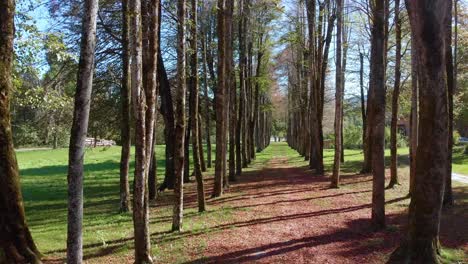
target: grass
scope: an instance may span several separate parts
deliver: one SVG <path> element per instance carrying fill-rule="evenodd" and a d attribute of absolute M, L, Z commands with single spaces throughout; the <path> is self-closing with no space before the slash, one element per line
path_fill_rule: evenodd
<path fill-rule="evenodd" d="M 88 263 L 94 263 L 96 257 L 112 254 L 112 261 L 128 262 L 128 258 L 133 254 L 133 226 L 131 214 L 119 214 L 119 175 L 120 147 L 90 149 L 86 151 L 85 162 L 83 238 L 85 247 L 85 255 L 92 258 Z M 40 249 L 45 254 L 60 258 L 65 255 L 67 226 L 67 171 L 68 149 L 51 150 L 23 151 L 17 153 L 21 174 L 21 180 L 27 219 L 34 238 Z M 186 245 L 185 237 L 191 234 L 218 232 L 222 231 L 209 228 L 231 217 L 235 208 L 210 205 L 208 212 L 200 214 L 190 205 L 185 211 L 185 233 L 168 233 L 171 227 L 172 206 L 170 206 L 171 192 L 164 192 L 156 204 L 151 204 L 150 229 L 154 246 L 152 251 L 158 262 L 175 263 L 187 261 L 190 254 L 199 256 L 206 244 L 203 239 L 195 246 Z M 261 153 L 257 153 L 255 162 L 245 171 L 253 171 L 268 166 L 268 161 L 278 156 L 287 157 L 290 166 L 306 166 L 303 158 L 298 156 L 296 152 L 281 142 L 284 147 L 267 149 Z M 342 167 L 344 172 L 351 173 L 359 171 L 362 165 L 362 152 L 358 150 L 345 150 L 345 162 Z M 468 174 L 468 157 L 457 149 L 454 153 L 454 172 Z M 157 146 L 156 153 L 158 160 L 158 181 L 161 182 L 164 174 L 164 146 Z M 333 161 L 333 150 L 324 150 L 326 170 L 330 171 Z M 408 163 L 408 149 L 399 149 L 400 166 L 405 167 Z M 213 175 L 213 168 L 205 174 Z M 389 151 L 385 154 L 389 163 Z M 129 182 L 133 181 L 132 173 Z"/>
<path fill-rule="evenodd" d="M 362 150 L 357 150 L 345 149 L 345 162 L 341 164 L 341 170 L 346 173 L 355 173 L 360 171 L 363 165 L 363 154 Z M 464 147 L 454 147 L 452 166 L 453 172 L 465 175 L 468 175 L 468 155 L 464 154 Z M 398 154 L 398 164 L 399 168 L 406 168 L 409 164 L 409 148 L 399 148 L 397 152 Z M 324 149 L 324 163 L 326 171 L 330 171 L 333 169 L 334 149 Z M 291 149 L 287 151 L 286 155 L 290 156 L 289 163 L 296 165 L 303 165 L 304 158 L 296 155 L 291 155 L 291 153 L 295 151 Z M 390 166 L 390 149 L 385 149 L 385 162 L 387 167 Z"/>

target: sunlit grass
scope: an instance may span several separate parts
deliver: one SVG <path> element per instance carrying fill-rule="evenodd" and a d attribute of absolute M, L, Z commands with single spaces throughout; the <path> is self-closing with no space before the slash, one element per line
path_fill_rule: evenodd
<path fill-rule="evenodd" d="M 84 190 L 85 202 L 84 209 L 83 234 L 85 253 L 91 263 L 98 262 L 95 257 L 112 255 L 113 261 L 128 262 L 128 258 L 133 254 L 133 226 L 131 213 L 123 214 L 119 213 L 119 177 L 120 147 L 87 149 L 85 160 L 85 173 Z M 68 149 L 17 152 L 21 173 L 21 180 L 27 219 L 34 238 L 41 251 L 47 255 L 63 257 L 65 253 L 67 224 L 67 177 Z M 195 208 L 190 207 L 185 210 L 184 233 L 170 233 L 172 212 L 171 202 L 172 192 L 165 192 L 156 203 L 151 203 L 150 226 L 153 244 L 152 249 L 157 261 L 168 263 L 182 262 L 188 260 L 188 254 L 199 254 L 207 244 L 202 237 L 197 245 L 184 245 L 188 241 L 185 237 L 195 234 L 206 234 L 223 231 L 216 225 L 231 218 L 237 209 L 220 205 L 208 206 L 208 212 L 199 214 Z M 256 160 L 244 171 L 255 171 L 270 166 L 269 161 L 276 158 L 286 158 L 289 166 L 307 166 L 305 160 L 283 142 L 273 144 L 262 152 L 256 154 Z M 346 150 L 342 171 L 349 173 L 356 173 L 362 168 L 362 150 Z M 460 152 L 454 155 L 454 171 L 464 173 L 468 165 L 467 157 Z M 162 182 L 164 174 L 164 146 L 157 146 L 156 153 L 158 160 L 158 181 Z M 408 149 L 399 149 L 399 164 L 404 169 L 408 163 Z M 333 158 L 333 150 L 325 150 L 325 164 L 327 172 L 331 169 Z M 205 175 L 213 175 L 213 167 Z M 130 182 L 133 183 L 133 173 L 130 173 Z M 386 151 L 388 165 L 390 154 Z M 215 147 L 213 144 L 213 161 Z"/>

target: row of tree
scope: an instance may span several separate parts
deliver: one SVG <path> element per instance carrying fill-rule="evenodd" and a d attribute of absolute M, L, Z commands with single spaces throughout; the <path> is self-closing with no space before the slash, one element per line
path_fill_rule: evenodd
<path fill-rule="evenodd" d="M 82 4 L 75 2 L 59 7 L 51 0 L 49 7 L 53 16 L 64 19 L 64 42 L 75 41 L 80 35 L 79 58 L 70 139 L 68 177 L 68 216 L 67 263 L 81 263 L 83 258 L 82 224 L 83 214 L 83 191 L 85 140 L 92 126 L 100 126 L 89 121 L 96 83 L 95 76 L 100 80 L 100 74 L 115 70 L 121 77 L 111 81 L 120 84 L 121 139 L 122 151 L 120 169 L 120 211 L 125 212 L 132 210 L 133 214 L 136 263 L 152 263 L 149 227 L 149 199 L 155 199 L 157 192 L 155 144 L 158 136 L 157 117 L 159 111 L 163 118 L 166 149 L 166 170 L 164 182 L 159 185 L 159 191 L 173 188 L 175 193 L 173 231 L 181 231 L 183 216 L 183 184 L 190 180 L 189 154 L 190 144 L 193 157 L 193 173 L 197 182 L 199 212 L 204 212 L 206 208 L 203 172 L 212 166 L 211 149 L 211 121 L 215 112 L 216 139 L 215 174 L 213 197 L 219 197 L 253 160 L 256 153 L 267 147 L 270 141 L 272 112 L 269 88 L 271 23 L 278 13 L 277 2 L 256 0 L 218 1 L 177 0 L 177 4 L 157 0 L 117 1 L 104 2 L 99 8 L 97 0 L 87 0 Z M 2 82 L 2 138 L 2 179 L 7 181 L 2 190 L 1 242 L 4 253 L 0 255 L 7 263 L 40 263 L 41 256 L 33 241 L 26 224 L 19 183 L 18 169 L 14 153 L 8 102 L 12 89 L 14 21 L 15 1 L 3 2 L 0 7 L 2 14 L 2 59 Z M 162 46 L 163 16 L 170 18 L 175 9 L 176 73 L 171 75 L 166 71 Z M 133 141 L 135 146 L 135 161 L 133 197 L 130 192 L 129 176 L 130 168 L 130 150 Z M 203 149 L 202 116 L 205 122 L 205 136 L 208 150 L 206 162 Z M 121 69 L 109 69 L 116 60 L 121 62 Z M 200 78 L 204 93 L 200 94 Z M 111 45 L 102 42 L 110 39 Z M 217 13 L 216 19 L 209 14 Z M 76 28 L 81 22 L 81 31 Z"/>
<path fill-rule="evenodd" d="M 391 113 L 391 160 L 389 189 L 399 184 L 397 168 L 397 124 L 399 116 L 399 102 L 400 90 L 406 79 L 402 80 L 402 34 L 404 29 L 410 31 L 411 39 L 405 43 L 411 43 L 411 84 L 412 88 L 411 105 L 410 159 L 410 228 L 407 239 L 393 255 L 391 260 L 415 263 L 435 263 L 439 252 L 438 231 L 442 202 L 447 205 L 453 204 L 451 185 L 451 161 L 454 108 L 453 99 L 456 82 L 457 63 L 453 59 L 452 39 L 452 30 L 457 28 L 456 10 L 457 0 L 453 9 L 453 1 L 406 1 L 406 14 L 399 0 L 391 1 L 321 1 L 307 0 L 298 2 L 293 28 L 289 34 L 287 51 L 292 59 L 288 67 L 289 93 L 288 143 L 309 161 L 310 167 L 319 175 L 324 174 L 323 159 L 323 148 L 324 144 L 323 125 L 324 105 L 327 100 L 327 92 L 325 84 L 332 33 L 336 32 L 334 50 L 335 54 L 334 127 L 334 163 L 330 187 L 337 188 L 340 184 L 340 164 L 344 161 L 343 146 L 343 103 L 350 30 L 357 25 L 362 26 L 362 13 L 366 17 L 364 24 L 368 31 L 370 53 L 369 62 L 369 86 L 366 99 L 364 84 L 364 45 L 360 39 L 351 39 L 359 48 L 359 80 L 362 115 L 362 128 L 364 163 L 361 173 L 373 173 L 372 212 L 372 224 L 377 229 L 385 228 L 385 161 L 384 157 L 387 87 L 393 78 Z M 390 51 L 394 57 L 393 72 L 389 71 Z M 455 22 L 452 15 L 455 9 Z"/>

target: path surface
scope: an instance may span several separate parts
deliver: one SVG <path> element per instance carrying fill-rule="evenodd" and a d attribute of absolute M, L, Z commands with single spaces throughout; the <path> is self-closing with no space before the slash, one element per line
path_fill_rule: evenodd
<path fill-rule="evenodd" d="M 262 170 L 243 175 L 240 182 L 231 187 L 230 196 L 210 202 L 211 206 L 221 204 L 232 209 L 243 209 L 234 214 L 230 221 L 218 226 L 223 231 L 192 238 L 192 243 L 202 240 L 206 241 L 206 247 L 200 259 L 200 252 L 192 256 L 194 260 L 186 263 L 383 263 L 398 244 L 401 238 L 397 226 L 404 222 L 407 216 L 403 212 L 408 202 L 404 191 L 390 193 L 387 197 L 387 223 L 389 228 L 380 232 L 372 232 L 369 221 L 370 215 L 371 184 L 372 180 L 370 175 L 353 175 L 343 177 L 341 189 L 330 189 L 328 177 L 314 176 L 305 168 L 295 168 L 290 166 L 286 157 L 274 157 Z M 442 234 L 443 243 L 458 247 L 466 245 L 467 240 L 462 236 L 446 235 Z M 442 232 L 451 232 L 443 224 Z M 445 237 L 450 237 L 451 241 L 445 241 Z"/>

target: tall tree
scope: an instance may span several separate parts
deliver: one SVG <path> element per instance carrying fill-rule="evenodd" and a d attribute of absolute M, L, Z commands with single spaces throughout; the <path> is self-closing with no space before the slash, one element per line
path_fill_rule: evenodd
<path fill-rule="evenodd" d="M 197 183 L 198 203 L 198 208 L 199 212 L 204 212 L 206 207 L 205 200 L 204 187 L 201 163 L 201 155 L 199 145 L 200 145 L 198 133 L 199 133 L 199 96 L 198 73 L 198 54 L 197 31 L 198 17 L 197 13 L 198 5 L 198 0 L 191 0 L 191 6 L 190 41 L 190 47 L 191 51 L 190 60 L 190 70 L 191 70 L 189 78 L 190 94 L 190 111 L 192 130 L 192 147 L 194 170 Z"/>
<path fill-rule="evenodd" d="M 237 114 L 236 81 L 235 83 L 236 78 L 234 68 L 233 45 L 234 36 L 233 38 L 234 28 L 233 18 L 234 6 L 234 0 L 228 2 L 227 7 L 226 14 L 227 12 L 226 21 L 226 34 L 227 38 L 226 49 L 226 64 L 227 84 L 229 100 L 229 166 L 228 181 L 236 181 L 236 139 Z"/>
<path fill-rule="evenodd" d="M 241 137 L 243 121 L 244 101 L 243 93 L 245 86 L 245 77 L 243 59 L 244 61 L 245 48 L 244 27 L 245 23 L 244 10 L 244 0 L 238 0 L 238 15 L 239 19 L 238 30 L 239 52 L 239 93 L 238 100 L 235 102 L 237 106 L 237 121 L 235 134 L 235 138 L 236 174 L 237 176 L 241 175 L 242 171 L 242 160 Z"/>
<path fill-rule="evenodd" d="M 157 86 L 156 81 L 157 69 L 159 6 L 158 0 L 135 0 L 129 6 L 129 10 L 132 14 L 131 19 L 131 63 L 132 77 L 131 81 L 132 89 L 132 99 L 134 108 L 135 124 L 135 166 L 133 194 L 133 215 L 135 250 L 135 263 L 152 263 L 149 233 L 149 208 L 148 177 L 154 146 L 153 138 L 154 134 L 155 115 Z"/>
<path fill-rule="evenodd" d="M 336 87 L 335 98 L 335 142 L 334 146 L 335 150 L 334 155 L 334 163 L 331 187 L 337 188 L 339 186 L 340 170 L 341 155 L 342 141 L 342 125 L 343 119 L 342 115 L 343 113 L 342 109 L 343 89 L 342 57 L 342 44 L 343 14 L 343 0 L 337 0 L 337 22 L 336 51 L 336 78 L 335 83 Z"/>
<path fill-rule="evenodd" d="M 409 191 L 409 195 L 411 195 L 415 187 L 414 183 L 416 170 L 416 157 L 418 144 L 419 124 L 419 119 L 418 121 L 419 113 L 419 105 L 418 101 L 419 97 L 419 72 L 418 51 L 416 47 L 415 32 L 412 31 L 411 34 L 412 39 L 411 44 L 411 87 L 412 91 L 411 96 L 410 128 L 410 144 L 409 148 L 410 154 L 410 176 Z"/>
<path fill-rule="evenodd" d="M 445 187 L 443 204 L 446 206 L 451 206 L 454 202 L 453 198 L 452 185 L 452 159 L 453 143 L 454 145 L 453 138 L 454 114 L 454 93 L 455 89 L 454 70 L 454 63 L 452 51 L 452 0 L 450 0 L 449 7 L 447 10 L 446 21 L 446 46 L 445 44 L 446 52 L 446 68 L 447 84 L 448 106 L 448 111 L 449 121 L 448 126 L 449 130 L 448 151 L 448 165 L 447 170 Z"/>
<path fill-rule="evenodd" d="M 364 159 L 366 159 L 365 155 L 366 155 L 365 147 L 366 141 L 366 127 L 367 123 L 366 110 L 366 106 L 364 90 L 364 54 L 363 54 L 360 49 L 359 55 L 360 67 L 359 73 L 360 85 L 360 95 L 361 107 L 362 129 L 362 135 L 363 149 Z"/>
<path fill-rule="evenodd" d="M 145 99 L 147 108 L 145 118 L 145 127 L 147 164 L 148 177 L 147 175 L 148 189 L 148 196 L 155 200 L 156 192 L 156 186 L 157 182 L 156 167 L 157 164 L 155 151 L 156 135 L 156 97 L 158 93 L 157 68 L 158 63 L 159 39 L 158 35 L 159 33 L 159 0 L 144 0 L 142 7 L 142 42 L 143 54 L 142 59 L 143 81 L 143 86 L 146 98 Z"/>
<path fill-rule="evenodd" d="M 178 0 L 177 3 L 177 78 L 176 101 L 176 111 L 175 115 L 176 119 L 175 134 L 175 188 L 174 188 L 176 200 L 174 206 L 172 229 L 174 231 L 182 231 L 183 206 L 183 191 L 184 169 L 184 147 L 185 125 L 185 114 L 186 82 L 186 64 L 185 57 L 186 53 L 185 34 L 185 28 L 186 0 Z"/>
<path fill-rule="evenodd" d="M 203 68 L 203 84 L 204 102 L 205 110 L 204 108 L 205 126 L 205 131 L 207 150 L 207 167 L 210 168 L 212 167 L 212 160 L 211 137 L 211 130 L 210 101 L 208 91 L 208 75 L 207 48 L 206 37 L 205 39 L 206 32 L 203 31 L 201 34 L 202 38 L 201 39 L 202 46 Z M 207 28 L 203 24 L 202 29 Z"/>
<path fill-rule="evenodd" d="M 400 0 L 395 0 L 394 18 L 395 22 L 395 40 L 396 44 L 395 57 L 395 75 L 393 91 L 392 98 L 392 108 L 391 131 L 391 164 L 390 169 L 391 175 L 391 179 L 388 187 L 392 189 L 395 185 L 399 184 L 397 166 L 397 136 L 398 132 L 397 127 L 398 118 L 399 98 L 401 82 L 401 33 L 400 8 Z"/>
<path fill-rule="evenodd" d="M 217 14 L 218 22 L 217 20 L 218 40 L 218 77 L 217 88 L 215 94 L 216 127 L 216 152 L 215 175 L 213 197 L 218 197 L 222 195 L 223 191 L 223 181 L 226 173 L 224 164 L 226 159 L 225 146 L 226 140 L 225 142 L 226 135 L 225 131 L 226 125 L 225 112 L 226 102 L 225 98 L 226 84 L 226 61 L 225 56 L 226 52 L 226 48 L 225 19 L 226 21 L 225 13 L 226 5 L 225 0 L 217 0 Z"/>
<path fill-rule="evenodd" d="M 448 165 L 448 142 L 449 138 L 446 71 L 446 18 L 451 1 L 441 0 L 417 0 L 411 1 L 407 0 L 406 4 L 410 19 L 411 29 L 414 34 L 420 69 L 420 113 L 419 120 L 420 130 L 425 132 L 419 134 L 419 142 L 416 159 L 416 171 L 409 211 L 409 224 L 407 233 L 399 248 L 393 253 L 390 259 L 389 263 L 439 263 L 440 252 L 439 229 L 445 181 Z"/>
<path fill-rule="evenodd" d="M 41 256 L 33 240 L 26 221 L 22 195 L 20 186 L 19 171 L 13 144 L 13 140 L 11 124 L 10 103 L 13 88 L 12 77 L 13 73 L 12 69 L 13 65 L 13 45 L 15 28 L 14 24 L 15 4 L 14 0 L 0 1 L 0 109 L 0 224 L 0 263 L 28 263 L 37 264 L 41 263 Z"/>
<path fill-rule="evenodd" d="M 83 187 L 85 142 L 87 134 L 91 99 L 91 94 L 93 83 L 94 64 L 96 40 L 96 23 L 98 8 L 98 0 L 86 0 L 84 7 L 84 16 L 82 24 L 82 31 L 80 57 L 78 69 L 77 84 L 75 95 L 75 101 L 73 119 L 70 140 L 68 174 L 68 221 L 67 244 L 67 263 L 73 264 L 82 262 L 83 255 L 82 234 L 83 204 Z"/>
<path fill-rule="evenodd" d="M 161 113 L 163 117 L 165 126 L 164 129 L 165 143 L 165 156 L 166 160 L 165 167 L 165 177 L 163 183 L 160 185 L 159 190 L 162 191 L 166 189 L 174 189 L 175 179 L 175 117 L 173 103 L 173 99 L 170 85 L 160 50 L 160 46 L 159 45 L 158 60 L 158 76 L 159 86 L 161 93 Z"/>
<path fill-rule="evenodd" d="M 131 98 L 130 93 L 131 86 L 130 47 L 129 43 L 130 39 L 129 28 L 130 18 L 128 10 L 128 0 L 122 0 L 122 76 L 121 95 L 122 109 L 121 132 L 121 143 L 122 145 L 120 167 L 120 212 L 128 212 L 130 208 L 130 189 L 128 177 L 129 171 L 131 140 L 130 136 L 131 130 L 130 122 L 131 118 Z"/>
<path fill-rule="evenodd" d="M 376 1 L 371 3 L 372 17 L 371 46 L 370 83 L 370 97 L 368 103 L 368 127 L 372 127 L 372 131 L 370 139 L 372 147 L 370 153 L 372 157 L 371 161 L 373 177 L 372 206 L 372 224 L 374 228 L 379 229 L 385 227 L 385 178 L 384 145 L 385 135 L 384 137 L 385 127 L 385 97 L 386 93 L 385 84 L 385 54 L 384 5 L 383 1 Z"/>

